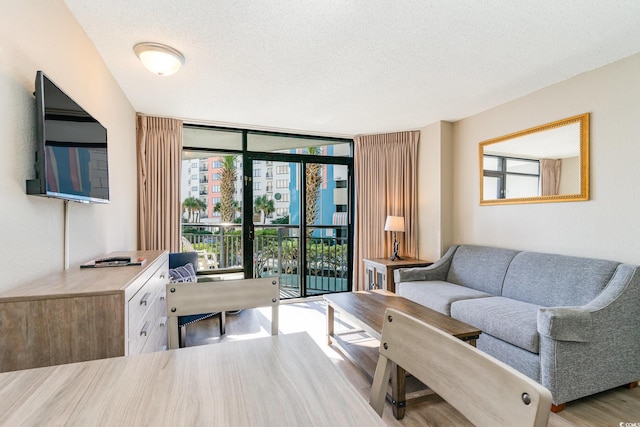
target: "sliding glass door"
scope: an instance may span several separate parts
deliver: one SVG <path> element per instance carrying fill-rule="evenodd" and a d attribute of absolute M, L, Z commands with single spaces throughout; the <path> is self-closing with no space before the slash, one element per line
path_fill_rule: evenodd
<path fill-rule="evenodd" d="M 300 222 L 298 205 L 300 198 L 300 190 L 291 179 L 291 174 L 296 174 L 298 164 L 291 162 L 287 162 L 267 160 L 253 160 L 252 187 L 252 220 L 251 229 L 248 235 L 252 237 L 253 277 L 264 277 L 279 276 L 281 286 L 281 296 L 285 298 L 301 297 L 299 279 L 300 263 Z"/>
<path fill-rule="evenodd" d="M 348 166 L 335 164 L 326 159 L 292 161 L 270 160 L 274 156 L 249 154 L 252 168 L 252 227 L 247 234 L 252 240 L 253 277 L 279 276 L 282 298 L 297 298 L 350 290 L 349 282 L 350 268 L 350 239 L 348 214 L 349 210 Z"/>
<path fill-rule="evenodd" d="M 352 167 L 351 142 L 347 140 L 229 129 L 188 126 L 183 131 L 182 196 L 182 251 L 196 251 L 199 255 L 198 275 L 233 274 L 237 277 L 279 277 L 282 298 L 297 298 L 350 290 L 352 249 L 351 240 Z"/>

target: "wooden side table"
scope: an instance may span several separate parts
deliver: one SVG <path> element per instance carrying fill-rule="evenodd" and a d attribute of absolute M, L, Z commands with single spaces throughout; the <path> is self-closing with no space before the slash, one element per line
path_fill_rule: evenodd
<path fill-rule="evenodd" d="M 363 259 L 367 285 L 368 289 L 384 289 L 391 292 L 395 292 L 394 270 L 401 268 L 422 267 L 432 265 L 431 261 L 422 260 L 414 258 L 403 257 L 401 260 L 396 260 L 392 261 L 388 258 L 381 258 Z"/>

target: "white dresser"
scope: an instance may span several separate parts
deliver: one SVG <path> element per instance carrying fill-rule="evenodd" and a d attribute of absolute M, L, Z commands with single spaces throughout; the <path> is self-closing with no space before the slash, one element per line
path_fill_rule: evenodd
<path fill-rule="evenodd" d="M 168 280 L 168 253 L 164 251 L 133 251 L 107 254 L 129 256 L 133 259 L 142 258 L 147 259 L 142 266 L 87 268 L 74 267 L 28 284 L 0 293 L 0 372 L 54 365 L 163 350 L 167 348 L 166 304 L 165 291 Z"/>

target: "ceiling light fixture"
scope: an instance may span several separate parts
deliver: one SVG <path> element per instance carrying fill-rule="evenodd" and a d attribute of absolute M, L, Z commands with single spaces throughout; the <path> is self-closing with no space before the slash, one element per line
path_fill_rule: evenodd
<path fill-rule="evenodd" d="M 184 56 L 177 50 L 171 47 L 162 44 L 149 42 L 144 42 L 135 45 L 133 49 L 135 53 L 146 68 L 156 74 L 163 76 L 168 76 L 175 73 L 181 67 L 185 60 Z"/>

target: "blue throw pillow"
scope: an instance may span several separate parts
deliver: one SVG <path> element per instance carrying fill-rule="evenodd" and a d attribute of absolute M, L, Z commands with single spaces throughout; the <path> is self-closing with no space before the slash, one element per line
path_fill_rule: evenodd
<path fill-rule="evenodd" d="M 171 283 L 193 282 L 197 282 L 196 273 L 192 264 L 188 262 L 186 265 L 174 268 L 169 270 L 170 282 Z"/>

